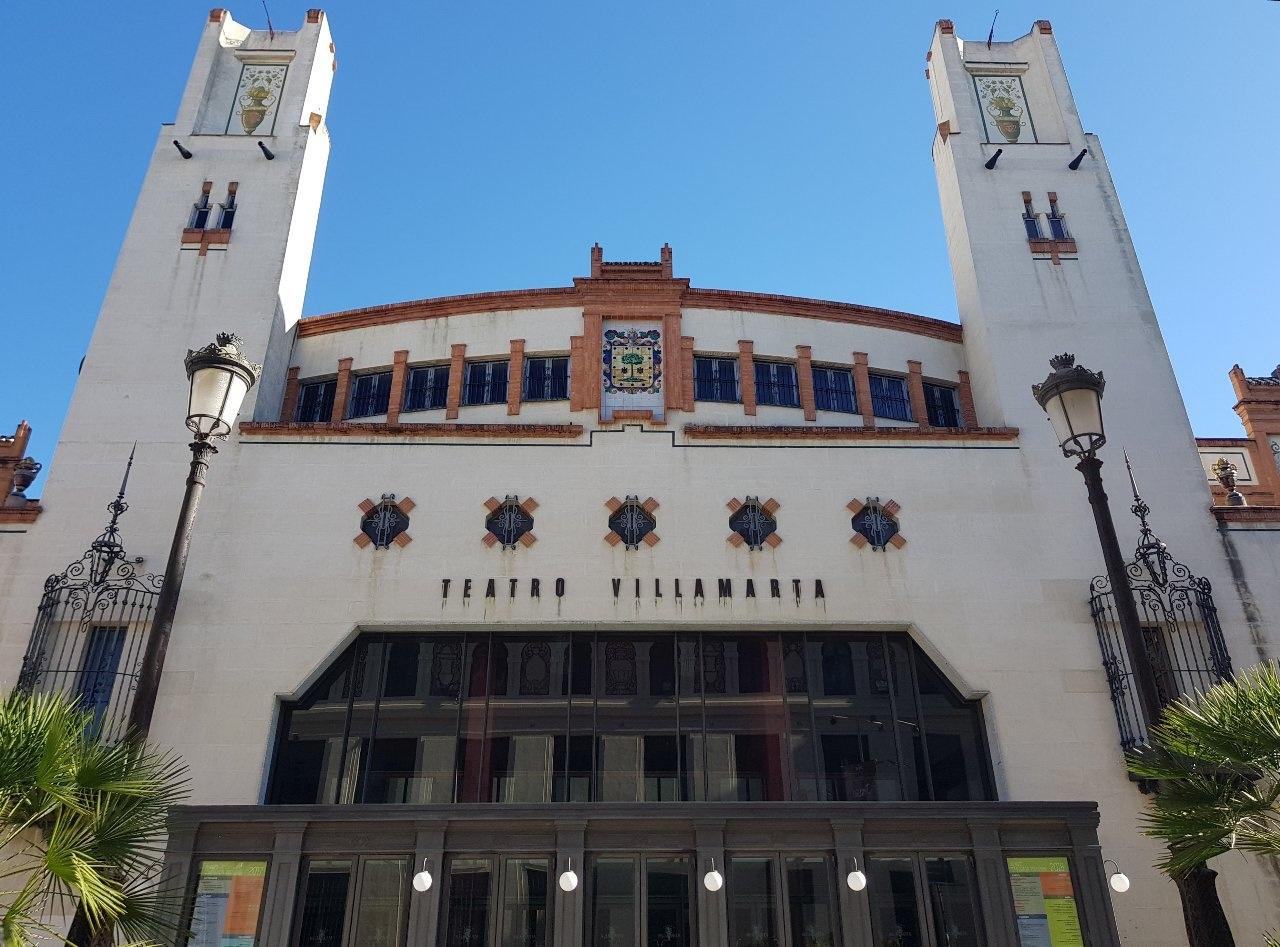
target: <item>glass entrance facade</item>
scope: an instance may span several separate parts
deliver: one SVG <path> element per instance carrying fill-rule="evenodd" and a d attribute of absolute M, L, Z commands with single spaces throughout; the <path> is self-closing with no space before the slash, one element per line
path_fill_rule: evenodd
<path fill-rule="evenodd" d="M 993 798 L 982 720 L 977 703 L 963 700 L 927 656 L 906 635 L 805 633 L 616 635 L 604 633 L 523 635 L 480 633 L 460 635 L 369 635 L 355 641 L 300 701 L 284 706 L 268 800 L 279 804 L 364 804 L 941 800 L 961 801 Z"/>

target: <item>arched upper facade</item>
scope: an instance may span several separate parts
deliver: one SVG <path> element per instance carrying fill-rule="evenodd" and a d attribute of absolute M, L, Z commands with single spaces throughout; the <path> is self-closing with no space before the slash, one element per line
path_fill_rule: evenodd
<path fill-rule="evenodd" d="M 422 433 L 421 425 L 448 424 L 445 434 L 473 425 L 470 436 L 578 437 L 586 426 L 626 421 L 679 425 L 683 438 L 850 436 L 865 435 L 1011 437 L 1012 431 L 985 429 L 975 415 L 959 324 L 902 312 L 798 297 L 695 288 L 673 274 L 670 247 L 653 263 L 606 263 L 598 246 L 592 249 L 591 276 L 575 278 L 571 287 L 495 292 L 405 302 L 308 318 L 298 324 L 286 388 L 278 405 L 263 403 L 245 433 L 278 429 L 278 425 L 326 426 L 324 433 L 339 435 L 353 424 L 384 426 L 384 433 Z"/>

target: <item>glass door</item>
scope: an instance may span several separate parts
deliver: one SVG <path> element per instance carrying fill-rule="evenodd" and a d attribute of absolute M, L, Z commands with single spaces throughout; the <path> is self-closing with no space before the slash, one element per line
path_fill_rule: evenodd
<path fill-rule="evenodd" d="M 588 947 L 690 947 L 694 942 L 692 915 L 692 871 L 689 857 L 679 855 L 663 856 L 602 855 L 593 859 L 589 880 L 586 923 Z"/>
<path fill-rule="evenodd" d="M 504 858 L 482 857 L 455 857 L 450 860 L 441 906 L 440 947 L 546 947 L 550 942 L 551 920 L 551 859 L 544 856 L 513 856 Z"/>
<path fill-rule="evenodd" d="M 985 943 L 980 918 L 975 876 L 971 859 L 966 855 L 902 855 L 867 855 L 868 895 L 872 918 L 873 944 L 877 947 L 980 947 Z"/>

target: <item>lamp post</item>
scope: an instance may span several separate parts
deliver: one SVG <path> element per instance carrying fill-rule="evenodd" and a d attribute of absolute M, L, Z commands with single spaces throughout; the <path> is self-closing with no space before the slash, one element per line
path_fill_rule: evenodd
<path fill-rule="evenodd" d="M 1050 359 L 1052 371 L 1042 384 L 1032 386 L 1033 395 L 1048 416 L 1064 456 L 1079 458 L 1076 468 L 1084 477 L 1125 644 L 1146 729 L 1157 721 L 1163 705 L 1151 662 L 1148 658 L 1145 640 L 1101 477 L 1102 461 L 1095 455 L 1106 442 L 1101 403 L 1105 383 L 1103 374 L 1075 365 L 1074 355 L 1064 354 Z"/>
<path fill-rule="evenodd" d="M 245 396 L 258 380 L 262 366 L 251 362 L 241 352 L 242 339 L 230 333 L 219 333 L 214 342 L 198 350 L 189 350 L 185 362 L 190 385 L 187 427 L 195 434 L 190 446 L 192 458 L 184 496 L 170 550 L 154 618 L 148 634 L 129 720 L 130 739 L 141 740 L 147 736 L 153 716 L 159 685 L 184 574 L 191 534 L 211 456 L 217 452 L 211 438 L 224 438 L 230 433 Z"/>

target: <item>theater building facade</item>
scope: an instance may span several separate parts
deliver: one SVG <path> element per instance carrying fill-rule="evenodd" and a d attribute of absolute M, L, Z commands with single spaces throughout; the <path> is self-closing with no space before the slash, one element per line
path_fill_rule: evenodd
<path fill-rule="evenodd" d="M 188 761 L 193 795 L 172 816 L 166 863 L 200 947 L 430 944 L 444 947 L 1002 945 L 1062 947 L 1185 943 L 1177 890 L 1152 867 L 1160 848 L 1137 828 L 1147 796 L 1126 774 L 1122 751 L 1145 733 L 1108 611 L 1098 540 L 1082 488 L 1029 392 L 1064 351 L 1107 376 L 1104 463 L 1124 547 L 1157 537 L 1203 584 L 1190 618 L 1149 618 L 1150 633 L 1172 657 L 1160 673 L 1179 694 L 1269 657 L 1277 643 L 1228 561 L 1202 465 L 1098 138 L 1083 131 L 1048 22 L 1012 42 L 964 43 L 940 20 L 924 63 L 935 114 L 920 114 L 922 139 L 930 134 L 958 302 L 958 322 L 851 303 L 700 287 L 664 245 L 650 262 L 613 262 L 597 244 L 565 285 L 416 300 L 303 318 L 302 302 L 328 156 L 328 95 L 337 55 L 325 13 L 311 10 L 298 31 L 254 32 L 213 10 L 174 123 L 162 127 L 35 517 L 10 537 L 0 657 L 12 683 L 76 693 L 108 735 L 123 731 L 186 472 L 183 354 L 230 330 L 263 369 L 234 433 L 217 447 L 195 533 L 150 737 Z M 1217 887 L 1240 943 L 1279 922 L 1280 876 L 1254 862 L 1223 858 Z M 1144 513 L 1136 520 L 1120 447 L 1127 448 Z M 1109 890 L 1110 859 L 1133 880 L 1126 896 Z"/>

